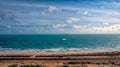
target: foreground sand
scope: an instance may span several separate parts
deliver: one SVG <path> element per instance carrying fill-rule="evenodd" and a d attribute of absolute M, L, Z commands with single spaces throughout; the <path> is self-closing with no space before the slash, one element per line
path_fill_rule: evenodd
<path fill-rule="evenodd" d="M 5 54 L 0 54 L 0 67 L 13 67 L 17 66 L 15 67 L 120 67 L 120 51 L 112 51 L 110 52 L 81 52 L 83 53 L 79 52 L 52 52 L 36 53 L 13 53 L 15 54 L 9 53 L 10 54 L 6 53 L 8 54 L 3 53 Z M 25 65 L 29 65 L 30 66 L 25 66 Z M 39 65 L 40 66 L 35 66 L 35 65 Z M 15 65 L 15 66 L 11 66 L 14 65 Z"/>

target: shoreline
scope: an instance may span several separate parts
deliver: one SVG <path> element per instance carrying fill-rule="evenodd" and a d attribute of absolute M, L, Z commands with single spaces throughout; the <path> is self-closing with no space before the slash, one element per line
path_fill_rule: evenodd
<path fill-rule="evenodd" d="M 102 51 L 98 52 L 100 51 L 96 52 L 27 52 L 26 54 L 26 52 L 12 53 L 0 53 L 0 57 L 3 56 L 9 55 L 12 56 L 13 55 L 14 57 L 14 55 L 16 56 L 19 55 L 17 56 L 22 55 L 24 56 L 25 55 L 34 55 L 32 54 L 39 55 L 44 55 L 42 56 L 46 55 L 50 56 L 48 55 L 57 55 L 55 56 L 64 55 L 87 55 L 91 54 L 89 55 L 94 54 L 96 55 L 99 54 L 97 55 L 102 54 L 100 55 L 105 54 L 120 54 L 120 50 L 118 51 Z"/>

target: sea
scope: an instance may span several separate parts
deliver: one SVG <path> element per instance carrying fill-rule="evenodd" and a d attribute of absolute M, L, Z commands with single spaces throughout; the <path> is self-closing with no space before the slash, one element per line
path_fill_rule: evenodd
<path fill-rule="evenodd" d="M 120 34 L 8 34 L 10 35 L 6 34 L 1 34 L 0 37 L 0 53 L 11 53 L 28 52 L 92 52 L 109 51 L 113 51 L 120 50 Z"/>

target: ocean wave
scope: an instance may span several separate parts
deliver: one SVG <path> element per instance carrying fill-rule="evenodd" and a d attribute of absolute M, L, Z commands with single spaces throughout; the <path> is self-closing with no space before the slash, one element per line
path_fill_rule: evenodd
<path fill-rule="evenodd" d="M 103 47 L 93 48 L 67 48 L 59 47 L 61 48 L 57 48 L 43 49 L 26 49 L 22 50 L 24 49 L 20 49 L 6 48 L 0 48 L 0 53 L 15 53 L 26 52 L 24 53 L 29 52 L 96 52 L 109 51 L 120 50 L 120 47 L 112 48 L 108 47 L 110 48 Z"/>

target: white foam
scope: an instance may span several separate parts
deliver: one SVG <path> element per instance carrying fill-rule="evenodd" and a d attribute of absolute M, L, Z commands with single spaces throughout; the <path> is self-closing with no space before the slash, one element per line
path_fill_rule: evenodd
<path fill-rule="evenodd" d="M 0 48 L 0 53 L 15 53 L 26 52 L 24 53 L 31 52 L 96 52 L 109 51 L 116 50 L 120 50 L 120 45 L 118 48 L 117 46 L 114 48 L 112 48 L 108 47 L 110 48 L 104 47 L 90 48 L 65 48 L 63 47 L 57 48 L 43 49 L 26 49 L 24 50 L 20 49 L 6 48 Z"/>
<path fill-rule="evenodd" d="M 68 40 L 66 38 L 62 38 L 62 40 Z"/>

